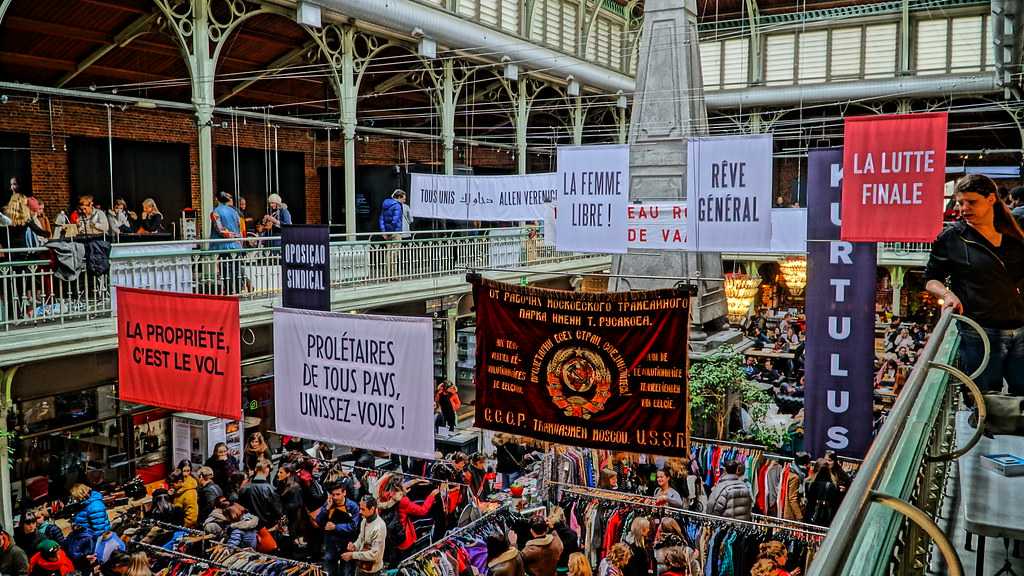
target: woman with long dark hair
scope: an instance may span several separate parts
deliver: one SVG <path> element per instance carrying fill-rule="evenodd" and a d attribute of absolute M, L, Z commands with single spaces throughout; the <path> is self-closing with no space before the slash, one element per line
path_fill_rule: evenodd
<path fill-rule="evenodd" d="M 975 380 L 984 391 L 1000 392 L 1005 378 L 1011 395 L 1024 397 L 1024 297 L 1021 292 L 1024 281 L 1024 233 L 1006 206 L 998 197 L 996 184 L 987 176 L 972 174 L 958 180 L 954 188 L 955 198 L 961 213 L 961 220 L 943 231 L 934 242 L 925 272 L 926 289 L 942 302 L 943 306 L 965 315 L 982 326 L 991 344 L 991 353 L 987 367 Z M 961 324 L 959 368 L 969 374 L 981 364 L 984 346 L 980 337 L 969 325 Z"/>
<path fill-rule="evenodd" d="M 833 471 L 833 465 L 823 457 L 817 460 L 813 476 L 806 488 L 806 499 L 807 503 L 803 522 L 823 526 L 829 526 L 839 506 L 842 496 L 838 477 Z"/>

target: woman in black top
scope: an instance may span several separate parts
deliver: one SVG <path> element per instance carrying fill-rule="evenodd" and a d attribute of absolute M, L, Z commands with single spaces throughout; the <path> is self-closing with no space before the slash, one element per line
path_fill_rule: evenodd
<path fill-rule="evenodd" d="M 943 305 L 974 320 L 984 328 L 991 344 L 991 354 L 987 367 L 975 381 L 983 390 L 1000 392 L 1005 378 L 1011 395 L 1024 396 L 1024 299 L 1021 288 L 1024 283 L 1024 234 L 1007 208 L 998 197 L 995 183 L 983 175 L 969 175 L 958 180 L 955 186 L 956 201 L 961 211 L 962 220 L 944 230 L 933 244 L 925 275 L 927 291 L 943 301 Z M 960 368 L 970 374 L 980 365 L 984 349 L 980 337 L 969 325 L 961 324 Z"/>
<path fill-rule="evenodd" d="M 152 198 L 146 198 L 142 204 L 142 213 L 141 217 L 138 221 L 139 224 L 138 233 L 156 233 L 165 231 L 162 224 L 162 216 L 155 202 Z"/>
<path fill-rule="evenodd" d="M 807 485 L 806 492 L 807 507 L 806 508 L 804 522 L 824 526 L 829 526 L 841 502 L 842 496 L 840 480 L 834 472 L 834 465 L 824 458 L 817 459 L 813 480 Z"/>

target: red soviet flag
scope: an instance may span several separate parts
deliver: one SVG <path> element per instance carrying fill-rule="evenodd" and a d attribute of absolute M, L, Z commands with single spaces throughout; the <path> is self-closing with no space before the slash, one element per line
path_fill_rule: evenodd
<path fill-rule="evenodd" d="M 192 412 L 236 420 L 241 417 L 241 398 L 239 310 L 237 298 L 176 293 L 150 290 L 117 287 L 118 360 L 119 396 L 121 400 L 170 409 Z"/>
<path fill-rule="evenodd" d="M 841 240 L 857 242 L 898 241 L 905 242 L 932 242 L 941 230 L 946 160 L 947 113 L 941 113 L 854 117 L 845 119 L 841 230 Z"/>

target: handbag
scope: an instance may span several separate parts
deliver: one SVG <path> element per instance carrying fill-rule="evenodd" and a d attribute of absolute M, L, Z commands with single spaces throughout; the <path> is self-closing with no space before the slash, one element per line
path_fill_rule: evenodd
<path fill-rule="evenodd" d="M 1024 436 L 1024 397 L 998 393 L 984 394 L 986 411 L 985 432 L 992 435 L 1011 435 Z M 977 427 L 977 412 L 972 412 L 969 422 L 972 427 Z"/>
<path fill-rule="evenodd" d="M 457 392 L 453 393 L 447 391 L 445 392 L 449 394 L 450 402 L 454 411 L 457 413 L 460 409 L 462 405 L 461 400 Z"/>
<path fill-rule="evenodd" d="M 271 553 L 277 550 L 278 546 L 271 532 L 265 527 L 261 527 L 257 534 L 257 538 L 256 551 L 263 553 Z"/>

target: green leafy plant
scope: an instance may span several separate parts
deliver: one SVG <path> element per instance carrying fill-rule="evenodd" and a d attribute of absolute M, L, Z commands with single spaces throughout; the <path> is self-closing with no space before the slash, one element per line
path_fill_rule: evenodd
<path fill-rule="evenodd" d="M 691 366 L 689 386 L 691 415 L 695 418 L 713 425 L 715 439 L 725 439 L 728 433 L 727 427 L 730 410 L 738 404 L 747 409 L 755 423 L 751 433 L 764 435 L 766 439 L 773 439 L 774 432 L 767 430 L 760 430 L 759 422 L 764 420 L 772 403 L 771 396 L 748 380 L 744 372 L 742 355 L 729 346 L 724 346 Z"/>

